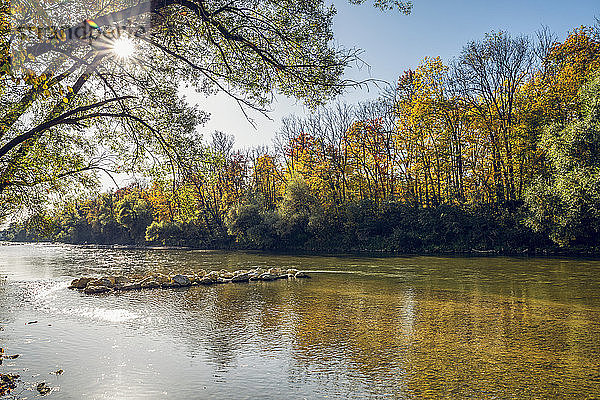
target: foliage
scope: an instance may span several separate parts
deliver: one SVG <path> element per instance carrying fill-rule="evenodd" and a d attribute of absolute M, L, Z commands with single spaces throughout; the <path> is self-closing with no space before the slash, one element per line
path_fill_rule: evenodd
<path fill-rule="evenodd" d="M 277 215 L 271 211 L 263 210 L 257 204 L 243 204 L 232 209 L 229 214 L 227 220 L 228 233 L 234 237 L 238 247 L 264 250 L 277 248 L 277 244 L 278 238 L 276 230 L 277 222 Z"/>
<path fill-rule="evenodd" d="M 135 193 L 128 193 L 118 200 L 115 205 L 116 211 L 116 222 L 127 229 L 131 238 L 136 238 L 143 237 L 146 231 L 147 226 L 151 224 L 153 219 L 153 212 L 149 202 L 145 199 L 140 197 L 139 193 L 133 192 Z"/>
<path fill-rule="evenodd" d="M 221 91 L 238 103 L 245 114 L 247 110 L 266 111 L 276 92 L 298 98 L 313 108 L 355 83 L 342 80 L 344 68 L 359 58 L 357 50 L 346 50 L 334 45 L 332 27 L 335 9 L 320 0 L 299 1 L 285 0 L 222 2 L 160 0 L 152 1 L 63 2 L 54 4 L 35 2 L 9 2 L 2 0 L 0 7 L 0 182 L 0 219 L 23 208 L 31 208 L 75 188 L 95 186 L 100 173 L 147 171 L 159 164 L 169 164 L 171 170 L 184 175 L 189 153 L 186 145 L 200 140 L 195 130 L 209 118 L 205 112 L 189 105 L 181 94 L 180 87 L 186 85 L 208 96 Z M 374 5 L 385 10 L 391 7 L 409 11 L 409 3 L 394 1 L 376 1 Z M 131 57 L 124 58 L 117 52 L 120 41 L 130 41 L 135 50 Z M 225 212 L 215 209 L 214 219 L 221 220 Z"/>
<path fill-rule="evenodd" d="M 578 107 L 581 111 L 580 116 L 567 123 L 556 123 L 546 127 L 539 145 L 544 149 L 550 168 L 548 176 L 542 177 L 528 190 L 527 201 L 532 211 L 529 222 L 536 230 L 548 232 L 553 240 L 562 245 L 567 245 L 573 242 L 580 244 L 597 244 L 600 236 L 600 72 L 580 90 Z"/>
<path fill-rule="evenodd" d="M 187 246 L 209 248 L 215 247 L 214 239 L 209 237 L 202 227 L 192 222 L 172 222 L 164 221 L 158 222 L 154 221 L 145 229 L 145 236 L 141 235 L 149 244 L 157 244 L 165 246 Z"/>
<path fill-rule="evenodd" d="M 413 5 L 411 1 L 387 0 L 374 0 L 373 5 L 378 8 L 382 10 L 397 10 L 405 14 L 410 14 Z M 350 0 L 350 3 L 357 4 L 362 4 L 367 0 Z"/>
<path fill-rule="evenodd" d="M 176 161 L 156 160 L 147 174 L 150 182 L 69 202 L 50 212 L 40 209 L 23 224 L 10 227 L 9 236 L 15 239 L 47 239 L 74 242 L 158 244 L 213 248 L 227 247 L 270 250 L 431 252 L 485 251 L 518 252 L 552 248 L 554 244 L 595 247 L 600 236 L 600 146 L 599 142 L 600 50 L 598 28 L 577 28 L 561 43 L 541 33 L 538 45 L 530 38 L 496 31 L 466 45 L 458 59 L 446 64 L 439 58 L 425 58 L 417 68 L 401 74 L 396 86 L 376 100 L 356 105 L 338 104 L 319 108 L 306 118 L 285 117 L 272 149 L 264 147 L 236 151 L 232 136 L 216 131 L 204 142 L 198 135 L 169 133 L 168 148 L 177 147 L 177 151 L 164 153 Z M 187 125 L 188 117 L 181 117 L 176 130 Z"/>

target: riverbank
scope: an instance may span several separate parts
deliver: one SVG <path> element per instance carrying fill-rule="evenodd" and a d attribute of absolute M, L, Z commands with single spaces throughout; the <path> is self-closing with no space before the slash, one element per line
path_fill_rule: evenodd
<path fill-rule="evenodd" d="M 500 256 L 521 257 L 578 257 L 595 258 L 600 257 L 600 248 L 593 246 L 586 247 L 584 246 L 564 248 L 553 246 L 543 248 L 491 249 L 478 249 L 474 248 L 454 250 L 426 249 L 419 251 L 398 251 L 363 249 L 345 250 L 333 250 L 273 249 L 256 249 L 245 247 L 227 246 L 210 248 L 187 246 L 160 246 L 149 244 L 98 244 L 61 242 L 45 240 L 4 241 L 0 240 L 0 244 L 3 243 L 16 245 L 22 243 L 40 243 L 55 244 L 93 249 L 133 250 L 182 251 L 229 251 L 234 252 L 238 251 L 250 253 L 282 255 L 346 256 L 361 256 L 366 257 L 370 256 L 383 257 L 406 256 L 439 256 L 462 257 L 496 257 Z"/>
<path fill-rule="evenodd" d="M 526 223 L 527 213 L 520 204 L 473 206 L 446 205 L 433 208 L 412 207 L 401 203 L 390 203 L 380 207 L 367 202 L 351 204 L 344 208 L 315 214 L 290 216 L 266 212 L 258 207 L 244 206 L 235 214 L 214 224 L 199 220 L 181 222 L 140 220 L 135 226 L 121 223 L 112 216 L 102 223 L 89 220 L 83 213 L 61 217 L 33 218 L 11 225 L 2 235 L 6 241 L 53 241 L 76 244 L 94 244 L 100 246 L 151 247 L 263 251 L 294 254 L 333 254 L 342 253 L 365 254 L 373 253 L 388 254 L 481 254 L 510 255 L 593 254 L 600 244 L 596 239 L 588 238 L 560 247 L 549 239 L 548 232 L 535 232 Z"/>

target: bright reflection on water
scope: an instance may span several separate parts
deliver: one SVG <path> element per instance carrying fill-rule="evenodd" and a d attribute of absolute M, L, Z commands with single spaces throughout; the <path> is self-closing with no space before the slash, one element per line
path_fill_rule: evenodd
<path fill-rule="evenodd" d="M 600 262 L 586 260 L 410 257 L 380 258 L 291 256 L 192 251 L 107 250 L 48 245 L 0 245 L 0 342 L 9 354 L 22 354 L 15 360 L 4 360 L 3 371 L 20 373 L 28 386 L 44 380 L 57 390 L 46 398 L 67 399 L 213 399 L 414 398 L 520 399 L 525 398 L 592 398 L 600 396 Z M 103 296 L 86 296 L 66 288 L 72 278 L 86 274 L 192 271 L 196 269 L 242 269 L 257 266 L 293 267 L 313 271 L 313 279 L 132 292 Z M 48 374 L 63 368 L 61 377 Z"/>

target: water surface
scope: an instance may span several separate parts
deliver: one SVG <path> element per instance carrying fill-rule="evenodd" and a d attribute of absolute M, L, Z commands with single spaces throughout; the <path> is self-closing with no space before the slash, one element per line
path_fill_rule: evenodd
<path fill-rule="evenodd" d="M 114 250 L 40 244 L 0 244 L 0 346 L 20 358 L 3 361 L 2 372 L 20 373 L 24 390 L 43 380 L 55 389 L 48 399 L 320 399 L 324 398 L 363 399 L 471 398 L 476 399 L 583 399 L 600 397 L 600 261 L 555 259 L 400 257 L 385 258 L 298 256 L 175 250 Z M 151 290 L 92 296 L 66 289 L 71 279 L 80 275 L 155 272 L 173 273 L 207 269 L 238 269 L 260 266 L 294 268 L 311 271 L 313 279 Z M 65 372 L 59 376 L 49 374 L 61 368 Z M 31 396 L 35 393 L 25 390 L 20 396 Z"/>

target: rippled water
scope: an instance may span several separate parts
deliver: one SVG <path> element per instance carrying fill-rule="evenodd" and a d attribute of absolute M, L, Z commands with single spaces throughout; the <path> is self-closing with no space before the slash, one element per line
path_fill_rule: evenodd
<path fill-rule="evenodd" d="M 158 250 L 111 250 L 35 244 L 0 244 L 0 342 L 9 354 L 21 354 L 16 360 L 5 360 L 1 371 L 20 373 L 26 390 L 42 380 L 56 389 L 46 398 L 65 399 L 319 399 L 323 398 L 364 399 L 471 398 L 475 399 L 570 398 L 598 398 L 600 394 L 600 261 L 544 259 L 402 257 L 387 258 L 292 256 L 218 252 Z M 258 266 L 292 267 L 312 271 L 313 279 L 222 285 L 181 289 L 160 289 L 89 297 L 66 288 L 72 278 L 87 274 L 193 271 L 200 268 L 233 270 Z M 49 374 L 61 368 L 65 372 L 59 376 Z M 32 396 L 33 392 L 25 390 L 20 396 Z"/>

